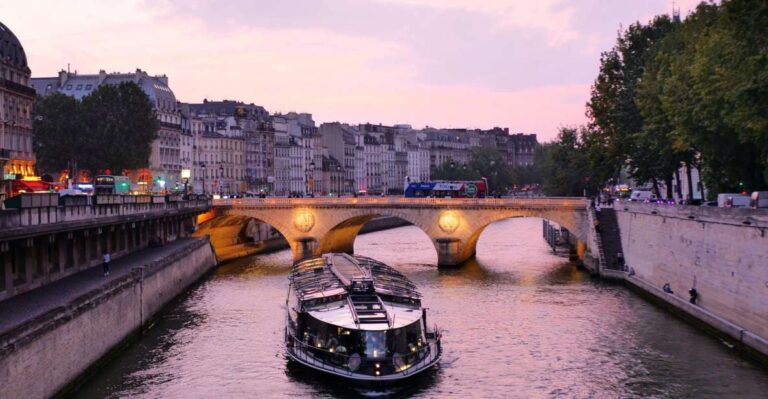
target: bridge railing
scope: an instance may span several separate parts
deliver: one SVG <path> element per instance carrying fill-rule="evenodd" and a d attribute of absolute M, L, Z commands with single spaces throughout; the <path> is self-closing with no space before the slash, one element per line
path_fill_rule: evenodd
<path fill-rule="evenodd" d="M 111 198 L 104 196 L 96 202 L 89 196 L 78 196 L 78 201 L 68 201 L 61 205 L 57 194 L 29 194 L 36 199 L 45 197 L 48 201 L 33 201 L 28 204 L 24 203 L 15 208 L 0 210 L 0 229 L 7 229 L 12 228 L 99 219 L 120 216 L 125 216 L 189 210 L 194 211 L 204 210 L 211 207 L 211 200 L 206 198 L 174 201 L 170 201 L 162 196 L 153 201 L 154 197 L 147 196 L 148 200 L 144 200 L 141 196 L 110 196 Z"/>
<path fill-rule="evenodd" d="M 302 206 L 364 205 L 375 206 L 419 205 L 462 206 L 500 206 L 523 207 L 565 207 L 574 208 L 587 207 L 585 198 L 563 197 L 516 198 L 417 198 L 395 197 L 319 197 L 317 198 L 258 198 L 224 199 L 213 200 L 213 206 Z"/>

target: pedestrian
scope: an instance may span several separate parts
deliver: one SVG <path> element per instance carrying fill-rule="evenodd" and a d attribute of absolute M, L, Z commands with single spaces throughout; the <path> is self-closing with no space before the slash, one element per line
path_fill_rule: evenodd
<path fill-rule="evenodd" d="M 110 273 L 109 265 L 111 261 L 111 257 L 109 252 L 104 252 L 103 259 L 103 274 L 106 278 Z"/>
<path fill-rule="evenodd" d="M 696 289 L 695 288 L 691 288 L 689 291 L 690 299 L 690 303 L 695 305 L 698 297 L 698 293 Z"/>

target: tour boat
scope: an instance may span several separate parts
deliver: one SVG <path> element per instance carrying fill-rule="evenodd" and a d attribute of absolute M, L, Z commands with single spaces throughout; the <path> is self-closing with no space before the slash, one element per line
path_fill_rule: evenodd
<path fill-rule="evenodd" d="M 441 357 L 440 331 L 436 327 L 428 328 L 426 309 L 421 307 L 421 296 L 412 282 L 394 268 L 370 258 L 339 253 L 331 253 L 302 260 L 295 263 L 289 276 L 290 286 L 286 302 L 287 316 L 285 335 L 287 356 L 293 360 L 307 367 L 360 383 L 390 383 L 409 378 L 433 367 Z"/>

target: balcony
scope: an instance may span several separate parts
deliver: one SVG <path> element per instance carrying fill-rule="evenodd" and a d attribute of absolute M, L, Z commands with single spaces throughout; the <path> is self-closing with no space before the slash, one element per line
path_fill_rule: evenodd
<path fill-rule="evenodd" d="M 16 83 L 6 79 L 0 78 L 0 87 L 5 88 L 9 90 L 14 91 L 20 94 L 34 98 L 36 95 L 36 91 L 30 87 Z"/>
<path fill-rule="evenodd" d="M 160 121 L 162 122 L 159 122 L 161 128 L 163 128 L 181 130 L 181 125 L 172 123 L 164 122 Z"/>

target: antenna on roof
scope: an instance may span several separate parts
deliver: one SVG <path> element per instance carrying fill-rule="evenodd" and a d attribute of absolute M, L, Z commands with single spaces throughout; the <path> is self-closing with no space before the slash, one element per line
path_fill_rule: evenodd
<path fill-rule="evenodd" d="M 680 8 L 678 7 L 676 7 L 676 2 L 673 0 L 672 5 L 672 18 L 673 22 L 680 22 Z"/>
<path fill-rule="evenodd" d="M 67 72 L 69 75 L 70 71 L 70 63 L 68 63 L 67 66 Z"/>

